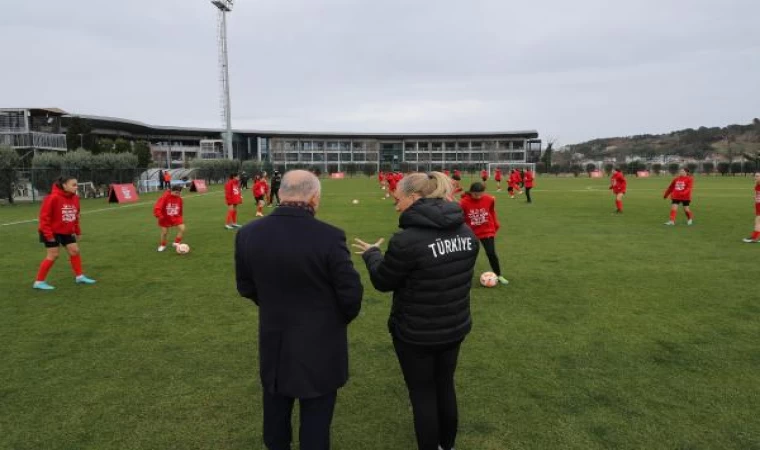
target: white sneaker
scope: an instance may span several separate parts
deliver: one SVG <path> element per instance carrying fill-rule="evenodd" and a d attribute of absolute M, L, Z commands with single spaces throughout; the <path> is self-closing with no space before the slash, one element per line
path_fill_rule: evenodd
<path fill-rule="evenodd" d="M 760 241 L 756 240 L 754 240 L 751 238 L 744 238 L 743 241 L 745 243 L 760 243 Z"/>
<path fill-rule="evenodd" d="M 174 242 L 173 241 L 172 246 L 176 248 L 179 244 L 180 243 Z"/>
<path fill-rule="evenodd" d="M 157 249 L 158 252 L 162 252 L 165 251 L 166 247 L 167 246 L 159 246 Z"/>
<path fill-rule="evenodd" d="M 225 228 L 229 230 L 231 230 L 235 228 L 233 225 L 227 224 L 226 226 L 225 224 Z"/>
<path fill-rule="evenodd" d="M 263 214 L 261 213 L 256 213 L 256 215 L 254 216 L 259 217 L 263 217 Z"/>
<path fill-rule="evenodd" d="M 673 226 L 676 224 L 672 221 L 667 221 L 669 222 L 664 223 L 664 225 L 669 226 Z"/>
<path fill-rule="evenodd" d="M 687 221 L 687 225 L 691 226 L 692 224 L 693 226 L 693 221 L 694 220 L 690 219 Z"/>

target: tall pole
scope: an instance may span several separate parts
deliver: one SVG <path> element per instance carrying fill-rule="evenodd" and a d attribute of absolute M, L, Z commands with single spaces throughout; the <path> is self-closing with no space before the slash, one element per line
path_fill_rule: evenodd
<path fill-rule="evenodd" d="M 222 43 L 223 75 L 223 83 L 225 102 L 225 123 L 226 127 L 225 144 L 228 159 L 233 159 L 234 155 L 232 143 L 231 116 L 231 104 L 230 95 L 229 72 L 228 51 L 227 42 L 227 26 L 226 19 L 227 11 L 221 10 L 222 18 L 222 26 L 221 30 L 222 36 Z"/>

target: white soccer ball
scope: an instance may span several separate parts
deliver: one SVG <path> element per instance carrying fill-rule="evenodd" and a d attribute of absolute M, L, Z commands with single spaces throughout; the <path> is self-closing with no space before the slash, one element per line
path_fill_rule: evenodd
<path fill-rule="evenodd" d="M 359 204 L 359 200 L 358 199 L 354 199 L 353 201 L 352 199 L 352 204 L 357 205 L 355 204 Z"/>
<path fill-rule="evenodd" d="M 498 284 L 498 279 L 497 275 L 493 272 L 483 272 L 480 277 L 480 284 L 485 287 L 489 288 L 494 287 Z"/>
<path fill-rule="evenodd" d="M 176 246 L 176 252 L 179 254 L 186 254 L 190 252 L 190 247 L 188 244 L 182 243 Z"/>

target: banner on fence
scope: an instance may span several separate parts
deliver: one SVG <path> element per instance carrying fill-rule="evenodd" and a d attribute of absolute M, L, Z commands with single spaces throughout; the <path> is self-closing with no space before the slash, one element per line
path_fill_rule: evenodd
<path fill-rule="evenodd" d="M 193 192 L 202 193 L 206 193 L 208 190 L 205 180 L 198 179 L 194 179 L 196 180 L 193 180 L 190 187 L 190 191 Z"/>
<path fill-rule="evenodd" d="M 111 184 L 109 189 L 108 202 L 111 203 L 131 203 L 136 202 L 140 199 L 133 184 Z"/>
<path fill-rule="evenodd" d="M 345 173 L 343 172 L 336 172 L 330 174 L 330 178 L 335 179 L 341 179 L 345 178 Z"/>
<path fill-rule="evenodd" d="M 603 176 L 602 172 L 598 170 L 590 172 L 590 177 L 593 178 L 602 178 Z"/>
<path fill-rule="evenodd" d="M 648 177 L 650 176 L 650 172 L 648 171 L 637 171 L 637 177 Z"/>

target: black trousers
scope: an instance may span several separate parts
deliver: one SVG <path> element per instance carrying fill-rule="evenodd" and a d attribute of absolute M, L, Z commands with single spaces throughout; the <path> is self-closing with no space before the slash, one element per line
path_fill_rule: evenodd
<path fill-rule="evenodd" d="M 277 187 L 272 187 L 269 202 L 270 206 L 274 201 L 276 197 L 277 206 L 278 205 L 280 204 L 279 191 L 279 186 Z"/>
<path fill-rule="evenodd" d="M 337 391 L 320 397 L 307 399 L 299 399 L 300 409 L 300 420 L 299 437 L 301 450 L 330 450 L 330 428 L 337 396 Z M 269 393 L 265 390 L 263 396 L 264 421 L 263 432 L 265 445 L 268 450 L 291 450 L 292 432 L 291 418 L 295 398 Z"/>
<path fill-rule="evenodd" d="M 530 187 L 526 187 L 525 190 L 526 198 L 528 203 L 532 203 L 531 196 L 530 197 L 530 192 L 532 188 Z"/>
<path fill-rule="evenodd" d="M 415 433 L 419 450 L 438 450 L 439 445 L 446 450 L 454 448 L 458 425 L 458 412 L 454 379 L 461 342 L 439 346 L 420 346 L 403 342 L 394 338 L 394 346 L 405 380 L 413 410 Z"/>
<path fill-rule="evenodd" d="M 491 237 L 480 240 L 488 258 L 492 270 L 497 276 L 501 276 L 500 264 L 495 248 L 495 238 Z"/>

